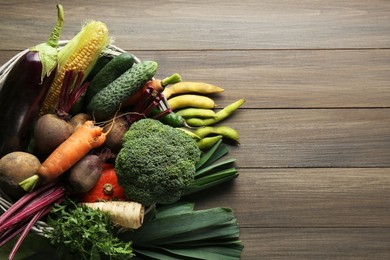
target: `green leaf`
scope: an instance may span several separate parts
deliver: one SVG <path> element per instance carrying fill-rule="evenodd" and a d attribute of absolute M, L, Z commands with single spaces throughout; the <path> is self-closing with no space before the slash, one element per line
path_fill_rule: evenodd
<path fill-rule="evenodd" d="M 157 212 L 155 218 L 162 218 L 180 214 L 192 212 L 194 208 L 194 203 L 191 203 L 179 201 L 180 202 L 174 203 L 176 204 L 159 205 L 158 209 L 156 210 Z"/>
<path fill-rule="evenodd" d="M 80 259 L 97 259 L 102 254 L 112 258 L 119 257 L 125 259 L 132 257 L 132 250 L 131 243 L 119 240 L 116 236 L 116 229 L 114 225 L 111 221 L 109 215 L 99 210 L 94 210 L 86 206 L 79 206 L 70 200 L 66 200 L 63 206 L 58 205 L 54 206 L 54 210 L 50 215 L 48 219 L 48 224 L 54 229 L 44 234 L 60 253 L 63 258 L 76 253 Z"/>
<path fill-rule="evenodd" d="M 170 244 L 174 244 L 177 246 L 194 246 L 217 245 L 224 244 L 230 240 L 239 239 L 239 231 L 236 220 L 234 219 L 223 223 L 192 231 L 180 234 L 159 240 L 154 240 L 153 244 L 165 245 Z"/>
<path fill-rule="evenodd" d="M 200 160 L 198 161 L 196 165 L 196 169 L 198 169 L 208 161 L 214 153 L 221 143 L 222 141 L 222 139 L 218 141 L 214 146 L 201 156 Z"/>
<path fill-rule="evenodd" d="M 201 168 L 207 167 L 208 166 L 215 162 L 224 156 L 228 154 L 229 151 L 226 145 L 222 144 L 220 144 L 217 148 L 213 154 L 207 161 L 205 164 L 203 164 Z"/>
<path fill-rule="evenodd" d="M 189 187 L 186 188 L 183 194 L 183 196 L 187 195 L 206 189 L 217 185 L 231 180 L 237 177 L 238 175 L 238 171 L 234 168 L 230 168 L 224 170 L 213 173 L 210 174 L 199 178 L 194 180 Z"/>
<path fill-rule="evenodd" d="M 194 203 L 188 203 L 180 202 L 169 205 L 157 205 L 156 211 L 162 214 L 143 223 L 142 228 L 126 234 L 128 240 L 133 240 L 133 249 L 136 255 L 142 258 L 155 259 L 239 259 L 243 248 L 243 246 L 239 238 L 239 230 L 236 219 L 231 209 L 222 207 L 193 211 Z"/>
<path fill-rule="evenodd" d="M 222 222 L 223 223 L 232 219 L 233 215 L 230 208 L 214 208 L 213 209 L 201 210 L 171 216 L 162 218 L 157 218 L 146 224 L 144 223 L 142 227 L 134 232 L 133 242 L 139 244 L 145 244 L 155 240 L 164 238 L 196 230 L 215 225 Z"/>
<path fill-rule="evenodd" d="M 143 249 L 145 248 L 139 247 L 141 248 L 134 248 L 134 250 L 136 254 L 136 256 L 141 256 L 141 260 L 142 258 L 142 256 L 147 257 L 147 259 L 156 259 L 173 260 L 177 260 L 178 258 L 178 256 L 174 254 L 167 254 L 167 252 L 163 250 L 162 250 L 158 247 L 153 247 L 153 249 L 149 248 Z"/>
<path fill-rule="evenodd" d="M 227 247 L 219 246 L 221 247 L 215 246 L 204 246 L 206 247 L 188 248 L 163 248 L 170 253 L 175 254 L 181 259 L 185 257 L 196 259 L 203 259 L 207 260 L 212 259 L 222 259 L 226 260 L 233 259 L 239 259 L 240 257 L 242 248 Z"/>
<path fill-rule="evenodd" d="M 232 163 L 236 160 L 235 158 L 232 158 L 219 162 L 213 164 L 203 168 L 197 171 L 196 171 L 195 175 L 195 179 L 196 179 L 205 174 L 219 167 L 222 167 Z"/>

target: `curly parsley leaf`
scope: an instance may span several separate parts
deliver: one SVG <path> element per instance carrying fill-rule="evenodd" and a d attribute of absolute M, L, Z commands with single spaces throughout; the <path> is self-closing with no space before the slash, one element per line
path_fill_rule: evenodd
<path fill-rule="evenodd" d="M 116 228 L 110 219 L 108 214 L 99 210 L 93 210 L 85 206 L 76 205 L 73 201 L 68 200 L 60 205 L 56 204 L 53 209 L 48 220 L 48 224 L 53 228 L 44 233 L 46 236 L 64 259 L 73 259 L 75 254 L 82 259 L 100 259 L 107 256 L 111 259 L 130 259 L 134 256 L 131 243 L 122 241 L 115 236 Z"/>

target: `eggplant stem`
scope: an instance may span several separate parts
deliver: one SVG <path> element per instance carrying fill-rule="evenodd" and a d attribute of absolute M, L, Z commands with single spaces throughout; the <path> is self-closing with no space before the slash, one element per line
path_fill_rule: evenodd
<path fill-rule="evenodd" d="M 64 13 L 63 8 L 61 4 L 57 4 L 57 11 L 58 9 L 57 16 L 58 16 L 56 25 L 55 26 L 47 42 L 48 45 L 54 48 L 57 48 L 60 36 L 61 33 L 64 20 Z"/>

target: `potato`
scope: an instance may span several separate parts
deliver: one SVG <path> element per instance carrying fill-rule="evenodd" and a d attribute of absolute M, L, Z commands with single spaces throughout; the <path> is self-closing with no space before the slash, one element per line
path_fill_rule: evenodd
<path fill-rule="evenodd" d="M 20 182 L 34 175 L 37 171 L 41 164 L 37 157 L 32 154 L 25 152 L 18 152 L 20 151 L 10 153 L 4 156 L 0 160 L 0 189 L 3 191 L 13 199 L 17 200 L 21 197 L 26 193 L 19 185 Z"/>
<path fill-rule="evenodd" d="M 34 137 L 38 153 L 43 154 L 49 154 L 53 151 L 73 133 L 73 128 L 71 124 L 64 120 L 59 118 L 53 114 L 45 114 L 38 119 L 34 129 Z"/>
<path fill-rule="evenodd" d="M 85 113 L 80 113 L 75 115 L 70 119 L 70 123 L 73 127 L 74 131 L 79 127 L 83 125 L 87 120 L 91 120 L 91 116 Z"/>

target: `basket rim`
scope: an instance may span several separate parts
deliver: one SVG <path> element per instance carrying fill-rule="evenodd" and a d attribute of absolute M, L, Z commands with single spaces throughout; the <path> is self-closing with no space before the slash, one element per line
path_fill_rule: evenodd
<path fill-rule="evenodd" d="M 17 61 L 19 58 L 29 51 L 29 47 L 19 52 L 9 59 L 7 62 L 0 66 L 0 84 L 1 84 L 12 67 Z M 102 52 L 103 55 L 112 56 L 114 56 L 127 52 L 127 51 L 117 46 L 112 43 L 109 43 L 105 49 Z M 58 43 L 58 50 L 62 49 L 70 40 L 60 40 Z M 139 63 L 141 60 L 133 54 L 136 63 Z"/>

